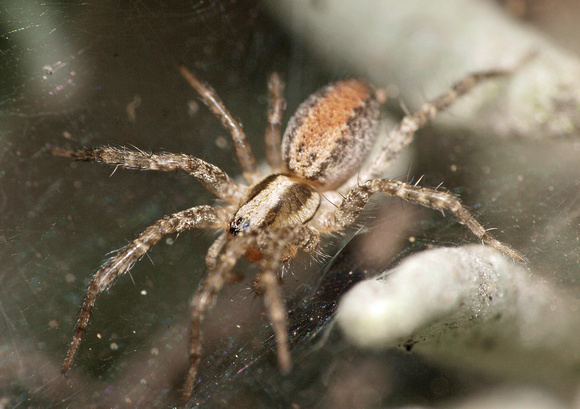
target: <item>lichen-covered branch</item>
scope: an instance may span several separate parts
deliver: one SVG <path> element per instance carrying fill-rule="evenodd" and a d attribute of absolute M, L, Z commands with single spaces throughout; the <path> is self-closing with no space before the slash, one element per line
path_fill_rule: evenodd
<path fill-rule="evenodd" d="M 305 39 L 310 48 L 333 68 L 340 72 L 345 71 L 365 76 L 378 86 L 396 88 L 398 93 L 389 93 L 395 103 L 401 101 L 412 110 L 428 99 L 446 90 L 452 83 L 470 72 L 485 69 L 514 67 L 526 54 L 533 53 L 537 56 L 510 79 L 486 87 L 452 109 L 453 114 L 438 120 L 449 126 L 466 128 L 478 131 L 491 131 L 498 135 L 514 135 L 536 138 L 570 135 L 580 126 L 580 62 L 577 57 L 555 45 L 537 31 L 512 18 L 494 2 L 484 0 L 398 1 L 393 0 L 365 2 L 342 0 L 328 2 L 269 0 L 268 4 L 275 15 L 296 35 Z"/>
<path fill-rule="evenodd" d="M 577 369 L 580 362 L 580 336 L 579 301 L 569 299 L 553 286 L 532 275 L 526 268 L 512 262 L 489 247 L 474 245 L 460 248 L 442 248 L 422 252 L 408 258 L 397 267 L 378 278 L 360 283 L 344 296 L 340 304 L 337 320 L 347 339 L 360 347 L 381 348 L 402 346 L 444 361 L 466 364 L 495 373 L 527 380 L 538 380 L 571 391 L 578 385 Z"/>

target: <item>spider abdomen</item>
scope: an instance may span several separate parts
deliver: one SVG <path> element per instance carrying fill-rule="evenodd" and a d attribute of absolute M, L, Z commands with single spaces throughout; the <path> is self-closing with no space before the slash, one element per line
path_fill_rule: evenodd
<path fill-rule="evenodd" d="M 379 113 L 379 105 L 373 88 L 365 82 L 358 80 L 347 80 L 328 85 L 315 93 L 302 103 L 289 121 L 282 142 L 282 157 L 287 170 L 293 174 L 312 182 L 320 188 L 326 190 L 331 189 L 345 182 L 362 164 L 375 139 Z"/>

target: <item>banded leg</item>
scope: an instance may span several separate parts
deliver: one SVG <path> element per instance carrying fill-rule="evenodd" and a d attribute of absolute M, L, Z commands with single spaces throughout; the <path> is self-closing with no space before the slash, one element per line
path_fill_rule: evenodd
<path fill-rule="evenodd" d="M 180 66 L 179 68 L 182 75 L 192 88 L 196 90 L 202 98 L 207 107 L 218 117 L 224 127 L 229 131 L 232 136 L 236 153 L 245 178 L 251 185 L 260 179 L 260 174 L 258 173 L 257 164 L 246 135 L 242 127 L 229 112 L 213 88 L 199 80 L 197 77 L 184 66 Z"/>
<path fill-rule="evenodd" d="M 128 169 L 170 171 L 183 170 L 198 180 L 207 189 L 221 198 L 235 204 L 239 203 L 244 196 L 247 188 L 232 181 L 228 175 L 218 167 L 206 162 L 201 159 L 184 154 L 163 153 L 155 154 L 124 148 L 101 147 L 97 148 L 87 148 L 74 151 L 57 148 L 52 150 L 52 155 L 67 157 L 82 161 L 92 161 L 104 164 L 119 166 Z"/>
<path fill-rule="evenodd" d="M 281 122 L 286 107 L 286 103 L 283 96 L 284 84 L 280 77 L 277 73 L 272 73 L 268 82 L 268 98 L 269 102 L 268 121 L 265 133 L 265 147 L 267 160 L 273 173 L 278 173 L 282 168 L 281 143 Z"/>
<path fill-rule="evenodd" d="M 62 372 L 66 373 L 70 368 L 90 319 L 92 309 L 99 294 L 111 286 L 117 277 L 128 272 L 139 259 L 166 234 L 178 233 L 195 228 L 217 228 L 224 227 L 222 221 L 218 219 L 216 211 L 209 206 L 198 206 L 164 217 L 149 227 L 137 238 L 124 248 L 120 249 L 116 255 L 103 264 L 91 280 L 76 325 L 76 331 L 68 351 L 62 367 Z"/>
<path fill-rule="evenodd" d="M 390 131 L 381 147 L 380 152 L 374 160 L 363 168 L 358 175 L 350 179 L 341 189 L 341 193 L 346 193 L 356 184 L 357 180 L 368 180 L 382 176 L 402 149 L 412 142 L 414 133 L 421 128 L 429 121 L 433 119 L 437 114 L 446 109 L 456 100 L 468 92 L 477 85 L 487 80 L 505 77 L 513 73 L 515 69 L 507 69 L 503 70 L 493 70 L 477 72 L 465 77 L 456 83 L 446 92 L 437 98 L 422 105 L 415 113 L 405 116 L 394 129 Z"/>
<path fill-rule="evenodd" d="M 287 318 L 287 312 L 280 287 L 281 282 L 278 278 L 277 270 L 281 263 L 280 259 L 282 256 L 284 249 L 280 242 L 275 242 L 272 247 L 271 252 L 261 263 L 261 270 L 259 276 L 260 286 L 264 292 L 264 302 L 268 316 L 274 330 L 279 368 L 284 373 L 288 373 L 292 366 L 289 344 L 287 334 L 287 329 L 288 325 Z"/>
<path fill-rule="evenodd" d="M 202 335 L 201 326 L 205 313 L 213 304 L 217 294 L 227 280 L 233 267 L 250 247 L 258 247 L 264 256 L 260 264 L 262 277 L 268 312 L 277 340 L 278 361 L 281 369 L 286 372 L 290 367 L 290 356 L 287 337 L 286 313 L 277 281 L 277 269 L 281 263 L 281 258 L 287 245 L 294 245 L 308 252 L 312 251 L 316 248 L 319 238 L 318 233 L 303 225 L 285 227 L 274 230 L 256 230 L 235 236 L 226 243 L 214 269 L 210 270 L 200 289 L 191 301 L 192 313 L 191 333 L 189 354 L 190 358 L 190 365 L 184 387 L 183 398 L 186 403 L 190 399 L 193 389 L 202 352 Z"/>
<path fill-rule="evenodd" d="M 393 180 L 383 179 L 375 179 L 366 182 L 354 188 L 346 197 L 335 213 L 334 222 L 329 225 L 330 230 L 340 230 L 354 222 L 356 218 L 374 193 L 380 192 L 406 200 L 423 206 L 442 211 L 448 211 L 462 223 L 469 228 L 471 232 L 485 243 L 490 245 L 518 262 L 527 262 L 525 257 L 513 249 L 490 236 L 486 230 L 462 204 L 457 197 L 449 193 L 430 188 L 420 187 Z"/>
<path fill-rule="evenodd" d="M 292 366 L 287 331 L 287 312 L 280 287 L 282 281 L 278 279 L 278 269 L 283 262 L 288 260 L 288 246 L 294 247 L 294 251 L 298 248 L 308 253 L 312 252 L 318 245 L 320 239 L 319 232 L 302 225 L 292 227 L 282 228 L 267 236 L 268 247 L 263 251 L 264 256 L 260 264 L 260 272 L 253 283 L 263 291 L 265 305 L 268 316 L 273 328 L 277 344 L 276 345 L 279 369 L 284 373 L 289 372 Z"/>

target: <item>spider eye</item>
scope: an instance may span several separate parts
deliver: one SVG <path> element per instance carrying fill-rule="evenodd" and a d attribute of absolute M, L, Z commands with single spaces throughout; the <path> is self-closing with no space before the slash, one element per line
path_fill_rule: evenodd
<path fill-rule="evenodd" d="M 238 218 L 230 224 L 230 226 L 229 230 L 232 235 L 236 235 L 244 230 L 250 226 L 250 222 L 248 221 L 243 221 L 243 218 Z"/>

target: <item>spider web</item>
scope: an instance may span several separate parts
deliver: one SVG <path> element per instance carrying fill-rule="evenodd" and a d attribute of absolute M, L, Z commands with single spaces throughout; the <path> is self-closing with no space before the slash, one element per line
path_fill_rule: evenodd
<path fill-rule="evenodd" d="M 233 114 L 242 121 L 258 158 L 265 157 L 261 145 L 266 110 L 265 79 L 273 69 L 283 73 L 288 85 L 286 93 L 290 112 L 304 97 L 333 77 L 298 39 L 287 37 L 253 1 L 214 1 L 188 2 L 90 2 L 67 4 L 58 2 L 10 1 L 1 6 L 0 113 L 0 236 L 2 240 L 0 282 L 0 407 L 110 407 L 123 404 L 133 407 L 165 407 L 178 404 L 186 366 L 188 303 L 204 273 L 204 255 L 215 236 L 206 232 L 170 237 L 163 241 L 108 293 L 100 296 L 76 362 L 66 379 L 59 371 L 72 334 L 74 320 L 90 277 L 111 250 L 118 249 L 163 215 L 195 205 L 213 203 L 214 197 L 185 175 L 123 171 L 64 160 L 48 155 L 51 146 L 132 145 L 144 150 L 186 152 L 218 165 L 234 176 L 239 174 L 229 137 L 178 74 L 177 63 L 184 62 L 215 87 Z M 379 216 L 388 222 L 379 229 L 394 247 L 371 263 L 368 250 L 377 239 L 371 231 L 351 241 L 348 234 L 327 247 L 327 257 L 318 262 L 298 261 L 285 277 L 294 365 L 291 375 L 281 376 L 275 365 L 275 343 L 260 302 L 249 289 L 252 267 L 241 262 L 236 271 L 244 272 L 247 280 L 227 287 L 206 319 L 200 379 L 192 402 L 208 407 L 336 407 L 342 396 L 369 389 L 384 406 L 439 401 L 494 382 L 467 369 L 436 366 L 395 350 L 382 353 L 359 351 L 347 345 L 329 323 L 340 295 L 357 281 L 391 265 L 409 253 L 434 245 L 456 245 L 475 241 L 461 226 L 432 212 L 388 200 L 389 214 L 377 208 L 365 216 L 365 225 L 374 225 Z M 541 162 L 532 161 L 548 149 L 546 142 L 522 143 L 473 138 L 469 135 L 438 135 L 432 130 L 429 144 L 418 144 L 410 178 L 425 174 L 424 185 L 454 187 L 487 225 L 501 227 L 497 236 L 524 252 L 545 271 L 558 271 L 558 283 L 577 289 L 577 231 L 572 227 L 580 205 L 576 179 L 568 177 L 578 163 L 569 144 L 549 145 L 557 153 Z M 413 215 L 398 224 L 401 215 Z"/>

